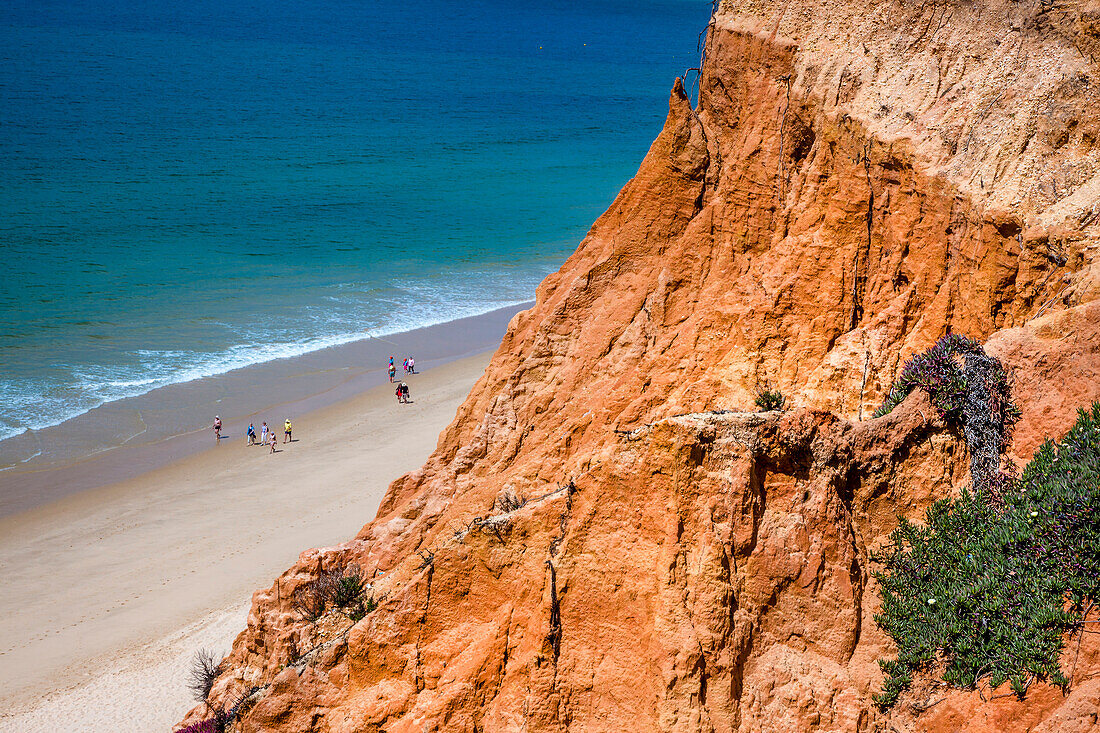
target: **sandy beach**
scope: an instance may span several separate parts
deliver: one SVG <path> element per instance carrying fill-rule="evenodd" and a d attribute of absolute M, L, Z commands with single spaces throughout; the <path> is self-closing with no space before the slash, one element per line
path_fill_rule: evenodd
<path fill-rule="evenodd" d="M 488 360 L 489 352 L 443 364 L 408 378 L 414 403 L 399 406 L 388 383 L 294 418 L 294 441 L 272 455 L 264 447 L 248 447 L 239 435 L 136 477 L 69 496 L 0 519 L 0 617 L 0 731 L 73 731 L 165 730 L 193 704 L 185 685 L 188 664 L 199 647 L 225 652 L 245 623 L 251 591 L 266 586 L 307 548 L 333 545 L 353 536 L 372 517 L 389 482 L 424 462 Z M 268 411 L 280 424 L 284 407 Z"/>

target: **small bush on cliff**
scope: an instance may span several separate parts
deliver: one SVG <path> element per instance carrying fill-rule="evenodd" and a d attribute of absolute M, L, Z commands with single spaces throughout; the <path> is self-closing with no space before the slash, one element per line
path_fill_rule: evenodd
<path fill-rule="evenodd" d="M 310 622 L 316 621 L 330 608 L 349 609 L 348 615 L 357 621 L 369 611 L 364 610 L 363 596 L 367 588 L 367 584 L 360 567 L 354 563 L 335 570 L 324 572 L 321 576 L 297 588 L 293 595 L 292 606 L 297 613 Z"/>
<path fill-rule="evenodd" d="M 188 686 L 197 701 L 206 702 L 214 683 L 221 671 L 220 659 L 212 652 L 204 649 L 198 651 L 192 661 L 191 667 L 189 671 Z"/>
<path fill-rule="evenodd" d="M 378 605 L 377 601 L 373 595 L 363 598 L 355 604 L 351 606 L 348 615 L 353 622 L 357 622 L 376 609 Z"/>
<path fill-rule="evenodd" d="M 1057 445 L 1048 441 L 1036 454 L 1020 478 L 1006 486 L 995 503 L 979 490 L 965 491 L 957 500 L 940 500 L 928 510 L 924 527 L 902 520 L 885 552 L 875 558 L 884 568 L 874 574 L 880 583 L 883 605 L 875 620 L 897 642 L 898 658 L 879 662 L 887 676 L 876 702 L 885 709 L 893 704 L 917 671 L 942 666 L 943 679 L 953 686 L 967 688 L 986 680 L 994 688 L 1008 680 L 1016 694 L 1022 697 L 1031 681 L 1042 678 L 1064 686 L 1069 682 L 1058 665 L 1065 632 L 1078 626 L 1092 604 L 1100 601 L 1100 402 L 1081 412 L 1075 425 Z"/>
<path fill-rule="evenodd" d="M 368 612 L 364 596 L 367 589 L 367 584 L 358 565 L 348 565 L 330 577 L 332 602 L 335 607 L 342 609 L 353 622 L 359 622 Z M 373 598 L 369 599 L 373 604 Z"/>
<path fill-rule="evenodd" d="M 339 608 L 344 608 L 360 602 L 366 583 L 358 565 L 349 565 L 333 574 L 329 580 L 333 605 Z"/>
<path fill-rule="evenodd" d="M 960 335 L 949 335 L 942 338 L 928 350 L 910 359 L 884 402 L 874 414 L 876 418 L 889 414 L 914 388 L 926 391 L 943 420 L 956 427 L 963 427 L 970 457 L 972 484 L 977 490 L 988 488 L 993 496 L 1003 487 L 1004 477 L 1000 475 L 1001 457 L 1020 413 L 1012 401 L 1008 376 L 1000 362 L 984 353 L 979 342 Z"/>
<path fill-rule="evenodd" d="M 315 579 L 295 589 L 292 599 L 292 608 L 305 620 L 313 622 L 319 619 L 325 612 L 328 600 L 326 587 L 319 579 Z"/>
<path fill-rule="evenodd" d="M 779 390 L 766 387 L 757 391 L 754 402 L 757 407 L 762 411 L 768 411 L 783 410 L 785 403 L 785 398 Z"/>
<path fill-rule="evenodd" d="M 882 404 L 874 413 L 875 418 L 888 414 L 914 389 L 920 388 L 928 393 L 933 404 L 945 420 L 957 420 L 961 418 L 966 396 L 966 381 L 962 368 L 955 358 L 965 353 L 982 353 L 982 348 L 979 342 L 962 335 L 950 334 L 941 338 L 928 350 L 911 358 L 905 365 L 901 374 Z"/>
<path fill-rule="evenodd" d="M 228 723 L 236 720 L 247 713 L 258 700 L 253 696 L 264 688 L 258 686 L 253 686 L 239 693 L 233 698 L 230 707 L 220 716 Z"/>

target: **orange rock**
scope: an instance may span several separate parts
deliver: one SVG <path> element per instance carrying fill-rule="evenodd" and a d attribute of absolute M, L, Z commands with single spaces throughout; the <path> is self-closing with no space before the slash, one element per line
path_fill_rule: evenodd
<path fill-rule="evenodd" d="M 1100 399 L 1100 301 L 1093 302 L 1045 315 L 1030 322 L 1026 326 L 997 332 L 988 342 L 985 351 L 1001 360 L 1012 376 L 1014 399 L 1025 408 L 1015 431 L 1011 453 L 1019 464 L 1025 464 L 1045 439 L 1059 436 L 1068 430 L 1076 419 L 1078 409 Z"/>

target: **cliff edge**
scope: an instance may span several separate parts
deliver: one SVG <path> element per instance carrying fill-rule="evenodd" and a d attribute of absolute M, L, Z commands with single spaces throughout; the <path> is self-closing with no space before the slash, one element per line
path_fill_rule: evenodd
<path fill-rule="evenodd" d="M 210 697 L 187 721 L 231 707 L 239 731 L 512 730 L 735 730 L 739 731 L 1096 730 L 1100 691 L 1100 636 L 1083 637 L 1069 691 L 1035 683 L 1025 698 L 917 684 L 891 712 L 878 711 L 870 699 L 883 683 L 877 663 L 893 646 L 873 620 L 879 602 L 870 558 L 902 516 L 914 519 L 968 482 L 966 441 L 917 393 L 885 417 L 870 419 L 906 359 L 951 331 L 977 338 L 1010 370 L 1021 415 L 1009 454 L 1019 462 L 1072 424 L 1076 408 L 1100 397 L 1100 98 L 1093 54 L 1100 51 L 1100 2 L 800 2 L 723 3 L 709 24 L 700 66 L 673 86 L 666 123 L 637 172 L 559 271 L 539 285 L 535 307 L 514 317 L 500 348 L 423 468 L 393 482 L 375 520 L 344 546 L 307 551 L 270 589 L 256 592 L 248 626 L 221 667 Z M 312 623 L 302 617 L 302 588 L 349 564 L 362 568 L 377 606 L 358 621 L 335 611 Z M 762 385 L 788 396 L 787 412 L 747 413 Z"/>

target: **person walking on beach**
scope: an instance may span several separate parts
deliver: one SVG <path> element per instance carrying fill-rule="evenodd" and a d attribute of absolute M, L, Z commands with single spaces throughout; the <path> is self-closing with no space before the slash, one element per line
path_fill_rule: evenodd
<path fill-rule="evenodd" d="M 256 434 L 254 424 L 250 423 L 247 430 L 247 442 L 246 446 L 254 446 L 256 443 Z"/>
<path fill-rule="evenodd" d="M 405 382 L 401 382 L 398 388 L 398 391 L 400 396 L 399 401 L 406 404 L 410 402 L 409 395 L 409 390 L 408 386 Z"/>
<path fill-rule="evenodd" d="M 403 361 L 403 372 L 406 374 L 410 373 L 409 372 L 409 360 L 407 356 Z"/>
<path fill-rule="evenodd" d="M 222 424 L 219 416 L 216 416 L 212 427 L 215 433 L 216 441 L 220 441 L 220 433 L 222 426 Z"/>
<path fill-rule="evenodd" d="M 286 418 L 284 424 L 284 444 L 291 440 L 292 432 L 292 424 L 288 417 Z"/>
<path fill-rule="evenodd" d="M 262 424 L 261 433 L 261 445 L 267 445 L 268 441 L 269 428 L 265 420 Z"/>
<path fill-rule="evenodd" d="M 275 453 L 277 449 L 278 442 L 274 435 L 274 432 L 272 432 L 270 453 Z"/>
<path fill-rule="evenodd" d="M 415 363 L 413 358 L 409 356 L 408 363 L 408 374 L 415 374 Z"/>
<path fill-rule="evenodd" d="M 391 362 L 388 368 L 389 379 L 390 383 L 394 383 L 396 371 L 395 367 L 391 360 Z"/>

